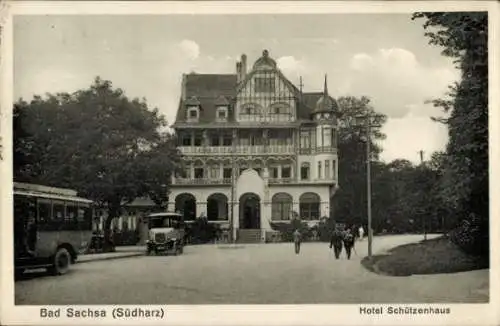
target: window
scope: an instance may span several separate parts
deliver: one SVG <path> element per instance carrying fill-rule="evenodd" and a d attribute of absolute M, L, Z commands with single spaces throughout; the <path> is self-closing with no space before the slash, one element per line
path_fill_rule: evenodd
<path fill-rule="evenodd" d="M 290 218 L 292 207 L 292 198 L 289 194 L 283 193 L 279 193 L 274 195 L 272 199 L 272 209 L 271 220 L 289 220 Z"/>
<path fill-rule="evenodd" d="M 302 131 L 300 137 L 300 142 L 301 148 L 308 149 L 311 147 L 310 136 L 310 132 L 308 131 Z"/>
<path fill-rule="evenodd" d="M 336 176 L 336 161 L 334 160 L 332 160 L 332 176 L 335 180 Z"/>
<path fill-rule="evenodd" d="M 272 178 L 277 179 L 279 174 L 278 173 L 278 168 L 276 167 L 271 167 L 270 170 L 270 178 Z"/>
<path fill-rule="evenodd" d="M 77 208 L 77 203 L 73 203 L 70 202 L 66 203 L 66 215 L 65 220 L 70 221 L 76 221 L 77 219 L 77 212 L 78 206 Z"/>
<path fill-rule="evenodd" d="M 223 138 L 223 146 L 231 146 L 232 144 L 232 136 L 228 135 L 225 135 Z"/>
<path fill-rule="evenodd" d="M 318 179 L 321 179 L 322 177 L 322 166 L 321 162 L 318 162 Z"/>
<path fill-rule="evenodd" d="M 198 118 L 198 108 L 194 107 L 192 107 L 188 109 L 188 120 L 197 120 Z"/>
<path fill-rule="evenodd" d="M 282 167 L 282 178 L 291 178 L 291 167 L 289 166 L 286 166 Z"/>
<path fill-rule="evenodd" d="M 319 196 L 315 193 L 305 193 L 299 197 L 299 212 L 301 218 L 305 220 L 316 220 L 320 218 L 320 200 Z"/>
<path fill-rule="evenodd" d="M 192 175 L 191 177 L 191 169 L 189 165 L 188 167 L 186 167 L 183 171 L 183 178 L 190 179 L 191 179 Z"/>
<path fill-rule="evenodd" d="M 264 92 L 271 93 L 275 91 L 275 79 L 273 78 L 259 77 L 260 78 L 255 78 L 255 91 L 258 92 Z"/>
<path fill-rule="evenodd" d="M 323 146 L 328 147 L 332 146 L 332 129 L 329 127 L 324 127 L 323 132 Z"/>
<path fill-rule="evenodd" d="M 325 162 L 325 178 L 328 179 L 330 178 L 330 162 L 331 161 L 327 160 Z"/>
<path fill-rule="evenodd" d="M 191 146 L 192 144 L 192 140 L 191 135 L 183 135 L 182 138 L 182 146 Z"/>
<path fill-rule="evenodd" d="M 194 141 L 194 145 L 195 147 L 199 147 L 202 146 L 203 140 L 203 139 L 202 135 L 195 135 Z"/>
<path fill-rule="evenodd" d="M 308 180 L 309 178 L 310 168 L 308 164 L 303 164 L 301 167 L 301 179 L 304 180 Z"/>
<path fill-rule="evenodd" d="M 219 176 L 219 168 L 216 164 L 215 166 L 211 166 L 210 173 L 210 177 L 213 179 L 217 179 Z"/>
<path fill-rule="evenodd" d="M 222 121 L 227 119 L 227 108 L 225 107 L 221 107 L 217 109 L 217 119 Z"/>
<path fill-rule="evenodd" d="M 332 135 L 332 139 L 331 141 L 332 147 L 337 147 L 337 135 L 336 130 L 332 130 L 331 137 Z"/>
<path fill-rule="evenodd" d="M 220 138 L 217 134 L 216 136 L 212 136 L 210 141 L 210 145 L 213 146 L 220 146 Z"/>
<path fill-rule="evenodd" d="M 53 220 L 62 221 L 64 220 L 65 214 L 65 206 L 63 201 L 58 201 L 54 200 L 52 203 L 53 208 L 53 215 L 52 213 Z"/>
<path fill-rule="evenodd" d="M 195 179 L 203 179 L 204 177 L 204 169 L 201 167 L 196 167 L 194 170 L 194 175 Z"/>
<path fill-rule="evenodd" d="M 228 179 L 232 178 L 232 168 L 224 168 L 223 171 L 223 177 L 224 179 Z"/>

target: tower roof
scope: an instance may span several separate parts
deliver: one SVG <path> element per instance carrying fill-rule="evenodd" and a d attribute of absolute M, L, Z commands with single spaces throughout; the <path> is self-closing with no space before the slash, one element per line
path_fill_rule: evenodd
<path fill-rule="evenodd" d="M 314 109 L 313 113 L 332 112 L 337 108 L 337 104 L 335 100 L 331 97 L 330 97 L 328 93 L 327 80 L 327 76 L 325 75 L 324 89 L 323 94 L 318 100 L 316 103 L 315 109 Z"/>

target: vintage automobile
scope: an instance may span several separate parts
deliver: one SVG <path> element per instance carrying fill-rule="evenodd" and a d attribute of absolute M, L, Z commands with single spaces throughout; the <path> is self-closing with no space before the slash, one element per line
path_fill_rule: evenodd
<path fill-rule="evenodd" d="M 147 216 L 148 226 L 149 230 L 147 243 L 147 255 L 156 254 L 171 254 L 178 255 L 183 253 L 185 230 L 182 214 L 171 212 L 163 212 L 161 213 L 154 213 Z"/>

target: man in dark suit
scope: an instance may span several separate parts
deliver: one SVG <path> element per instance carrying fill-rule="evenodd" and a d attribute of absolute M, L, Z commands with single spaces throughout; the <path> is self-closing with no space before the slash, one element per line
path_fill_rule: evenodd
<path fill-rule="evenodd" d="M 347 258 L 350 259 L 351 255 L 351 252 L 354 246 L 355 241 L 355 237 L 351 229 L 347 229 L 344 234 L 343 239 L 344 246 L 346 251 Z"/>
<path fill-rule="evenodd" d="M 335 259 L 339 259 L 342 249 L 342 244 L 343 236 L 341 231 L 337 228 L 334 228 L 336 229 L 332 232 L 330 244 L 330 249 L 332 248 L 334 249 Z"/>

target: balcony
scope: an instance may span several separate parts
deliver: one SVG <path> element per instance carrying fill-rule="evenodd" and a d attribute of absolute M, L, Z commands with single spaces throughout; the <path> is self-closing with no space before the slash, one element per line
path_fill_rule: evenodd
<path fill-rule="evenodd" d="M 202 178 L 196 179 L 192 179 L 174 178 L 173 180 L 173 184 L 176 185 L 230 185 L 231 183 L 231 178 L 215 179 Z"/>
<path fill-rule="evenodd" d="M 234 153 L 232 146 L 204 146 L 200 147 L 188 146 L 182 146 L 178 147 L 182 154 L 185 155 L 228 155 L 264 154 L 295 154 L 295 149 L 293 145 L 270 145 L 266 146 L 262 145 L 258 146 L 249 146 L 239 145 L 234 147 Z"/>

